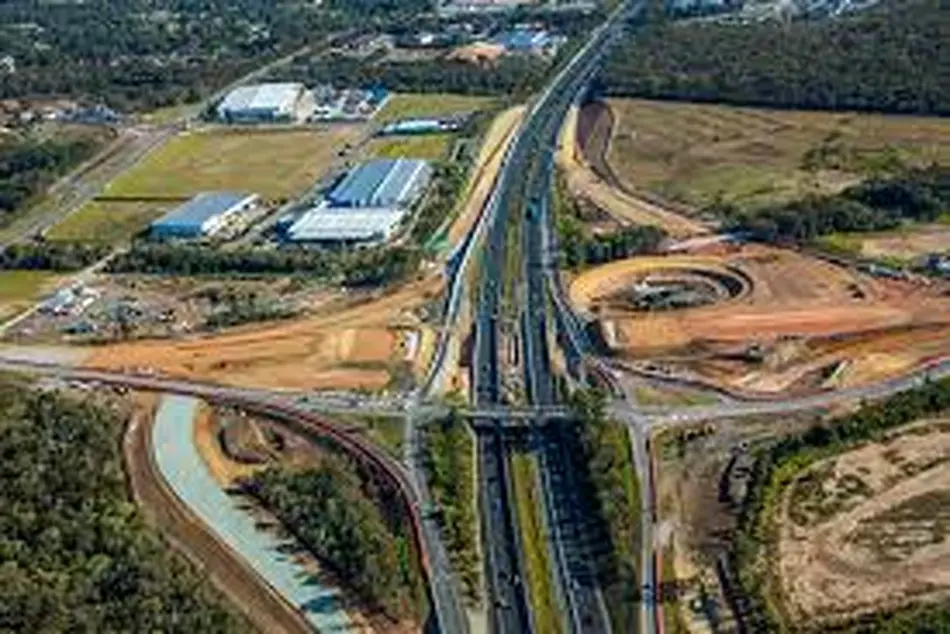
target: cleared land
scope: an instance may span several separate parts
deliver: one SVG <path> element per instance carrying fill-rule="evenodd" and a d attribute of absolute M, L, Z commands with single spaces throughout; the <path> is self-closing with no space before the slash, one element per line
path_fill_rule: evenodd
<path fill-rule="evenodd" d="M 174 375 L 207 379 L 238 385 L 298 389 L 340 388 L 345 389 L 384 389 L 406 362 L 411 363 L 415 350 L 407 345 L 408 334 L 424 328 L 416 311 L 419 306 L 432 298 L 442 284 L 440 278 L 432 277 L 375 298 L 341 299 L 320 306 L 321 315 L 274 326 L 240 328 L 223 335 L 175 342 L 156 341 L 114 345 L 98 349 L 87 361 L 88 366 L 111 368 L 149 366 Z"/>
<path fill-rule="evenodd" d="M 145 230 L 151 222 L 169 210 L 169 204 L 149 202 L 103 202 L 91 201 L 52 227 L 46 234 L 47 239 L 55 241 L 86 242 L 113 244 L 126 241 Z"/>
<path fill-rule="evenodd" d="M 445 158 L 455 137 L 451 134 L 426 134 L 427 135 L 381 137 L 371 140 L 365 147 L 364 153 L 367 158 L 407 158 L 437 160 Z"/>
<path fill-rule="evenodd" d="M 777 570 L 782 587 L 783 605 L 793 623 L 824 621 L 897 607 L 910 602 L 944 600 L 950 591 L 950 571 L 945 564 L 950 558 L 950 483 L 950 428 L 947 421 L 921 423 L 885 439 L 818 463 L 801 474 L 785 494 L 777 520 L 779 531 Z"/>
<path fill-rule="evenodd" d="M 109 184 L 102 196 L 122 198 L 187 198 L 202 191 L 221 190 L 256 192 L 269 199 L 282 199 L 298 194 L 313 184 L 334 161 L 337 149 L 358 136 L 362 126 L 335 126 L 325 131 L 301 130 L 216 130 L 187 132 L 174 138 L 137 165 Z"/>
<path fill-rule="evenodd" d="M 786 250 L 753 245 L 719 249 L 720 253 L 636 258 L 600 266 L 574 279 L 569 292 L 575 305 L 598 319 L 606 343 L 622 356 L 628 355 L 638 367 L 667 374 L 684 374 L 736 392 L 769 394 L 790 389 L 856 385 L 907 371 L 919 364 L 950 355 L 950 300 L 948 284 L 876 279 L 861 275 L 829 262 Z M 646 278 L 690 280 L 701 274 L 726 280 L 732 290 L 714 303 L 696 307 L 648 311 L 637 309 L 628 302 L 632 289 Z"/>
<path fill-rule="evenodd" d="M 904 263 L 912 262 L 931 253 L 944 253 L 950 251 L 950 224 L 928 224 L 903 227 L 894 231 L 866 234 L 853 233 L 845 234 L 834 234 L 821 239 L 822 246 L 836 252 L 882 260 Z"/>
<path fill-rule="evenodd" d="M 575 196 L 584 199 L 623 222 L 644 225 L 660 226 L 674 237 L 686 237 L 708 233 L 704 226 L 656 203 L 630 193 L 596 172 L 586 158 L 579 142 L 579 108 L 571 107 L 560 132 L 558 143 L 557 164 L 564 175 L 568 188 Z"/>
<path fill-rule="evenodd" d="M 445 93 L 420 94 L 412 93 L 401 93 L 392 95 L 383 108 L 373 120 L 377 122 L 384 123 L 405 118 L 436 116 L 472 112 L 485 109 L 495 102 L 494 98 L 461 95 Z"/>
<path fill-rule="evenodd" d="M 749 206 L 801 197 L 807 193 L 834 192 L 871 174 L 892 171 L 897 167 L 950 162 L 950 123 L 947 119 L 867 114 L 787 111 L 628 99 L 609 99 L 609 113 L 602 109 L 588 116 L 610 117 L 611 133 L 596 135 L 585 149 L 588 159 L 598 161 L 626 190 L 645 191 L 698 209 L 719 200 Z"/>
<path fill-rule="evenodd" d="M 44 293 L 52 290 L 59 278 L 56 274 L 42 271 L 0 271 L 0 319 L 11 317 L 16 313 L 29 307 Z"/>

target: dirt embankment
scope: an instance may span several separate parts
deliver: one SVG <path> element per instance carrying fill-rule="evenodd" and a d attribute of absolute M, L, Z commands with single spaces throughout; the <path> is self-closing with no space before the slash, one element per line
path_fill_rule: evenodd
<path fill-rule="evenodd" d="M 279 634 L 314 634 L 312 629 L 301 614 L 272 590 L 269 585 L 248 567 L 243 560 L 217 539 L 178 499 L 165 484 L 151 457 L 151 432 L 155 402 L 155 395 L 139 396 L 137 411 L 126 432 L 123 445 L 124 461 L 136 501 L 143 509 L 147 518 L 153 522 L 171 544 L 186 555 L 260 632 Z"/>
<path fill-rule="evenodd" d="M 602 177 L 591 167 L 578 143 L 579 109 L 572 106 L 567 115 L 559 136 L 558 144 L 557 163 L 565 176 L 570 191 L 575 195 L 588 200 L 595 205 L 621 220 L 637 224 L 659 226 L 675 237 L 687 237 L 706 234 L 710 231 L 701 224 L 641 198 L 633 196 Z M 597 133 L 602 139 L 606 133 L 595 125 L 587 125 L 584 133 Z M 605 161 L 600 161 L 602 167 L 607 168 Z M 609 141 L 600 141 L 603 145 Z"/>

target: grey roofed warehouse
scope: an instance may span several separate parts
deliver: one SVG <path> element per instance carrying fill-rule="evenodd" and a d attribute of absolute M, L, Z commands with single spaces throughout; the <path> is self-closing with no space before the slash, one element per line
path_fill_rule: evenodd
<path fill-rule="evenodd" d="M 258 195 L 226 192 L 206 192 L 197 195 L 186 203 L 168 213 L 150 224 L 150 234 L 156 238 L 197 238 L 211 236 L 227 226 L 239 216 L 255 206 L 259 199 Z"/>

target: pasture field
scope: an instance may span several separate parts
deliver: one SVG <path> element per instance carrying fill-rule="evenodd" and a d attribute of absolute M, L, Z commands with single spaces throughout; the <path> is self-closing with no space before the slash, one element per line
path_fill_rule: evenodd
<path fill-rule="evenodd" d="M 0 319 L 8 318 L 30 306 L 34 302 L 44 293 L 51 290 L 59 278 L 57 274 L 45 271 L 21 271 L 0 271 Z"/>
<path fill-rule="evenodd" d="M 581 128 L 603 131 L 586 140 L 585 153 L 596 168 L 598 155 L 623 187 L 651 193 L 698 209 L 719 202 L 754 206 L 797 198 L 809 193 L 831 193 L 873 174 L 889 174 L 902 167 L 950 162 L 950 119 L 868 114 L 788 111 L 628 99 L 610 99 L 607 107 L 591 108 L 588 117 L 609 119 L 606 125 L 589 122 Z"/>
<path fill-rule="evenodd" d="M 819 462 L 800 473 L 785 491 L 783 502 L 777 507 L 775 520 L 778 536 L 774 566 L 781 588 L 782 606 L 792 623 L 823 622 L 915 603 L 944 600 L 950 588 L 950 574 L 942 563 L 950 554 L 950 542 L 945 538 L 950 528 L 950 428 L 946 420 L 918 422 L 879 440 Z"/>
<path fill-rule="evenodd" d="M 433 134 L 429 135 L 393 136 L 374 138 L 365 146 L 364 151 L 366 158 L 401 158 L 439 160 L 446 157 L 453 141 L 456 137 L 452 134 Z"/>
<path fill-rule="evenodd" d="M 57 241 L 114 244 L 126 241 L 145 230 L 151 221 L 155 220 L 170 209 L 171 204 L 136 201 L 124 202 L 107 202 L 91 201 L 52 227 L 46 234 L 47 239 Z"/>
<path fill-rule="evenodd" d="M 493 98 L 442 93 L 423 94 L 419 93 L 402 93 L 392 95 L 381 111 L 375 116 L 374 121 L 384 123 L 406 118 L 438 116 L 482 110 L 489 108 L 496 102 Z"/>
<path fill-rule="evenodd" d="M 300 193 L 313 184 L 334 161 L 338 149 L 358 135 L 361 126 L 336 126 L 327 130 L 231 130 L 219 129 L 183 133 L 176 137 L 108 185 L 102 197 L 125 198 L 186 198 L 203 191 L 223 190 L 258 193 L 268 199 L 284 199 Z"/>

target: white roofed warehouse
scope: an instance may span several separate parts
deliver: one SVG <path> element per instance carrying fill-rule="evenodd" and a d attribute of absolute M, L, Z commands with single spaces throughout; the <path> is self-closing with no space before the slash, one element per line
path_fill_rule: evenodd
<path fill-rule="evenodd" d="M 239 221 L 241 217 L 258 205 L 260 197 L 255 194 L 246 194 L 226 192 L 206 192 L 197 195 L 186 203 L 151 223 L 150 228 L 151 237 L 159 239 L 195 239 L 213 236 Z"/>
<path fill-rule="evenodd" d="M 238 87 L 232 91 L 218 104 L 217 113 L 220 120 L 230 123 L 296 123 L 307 119 L 315 109 L 313 94 L 301 83 L 264 83 Z"/>

